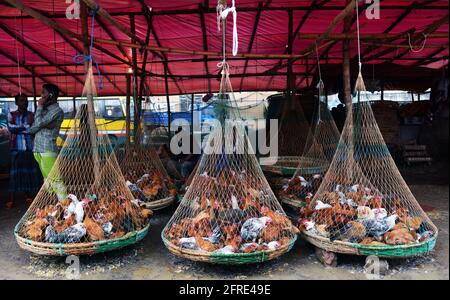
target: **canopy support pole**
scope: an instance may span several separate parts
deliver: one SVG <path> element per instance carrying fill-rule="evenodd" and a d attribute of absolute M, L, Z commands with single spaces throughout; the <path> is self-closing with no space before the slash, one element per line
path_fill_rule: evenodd
<path fill-rule="evenodd" d="M 140 139 L 139 135 L 140 125 L 141 103 L 141 99 L 138 93 L 137 60 L 137 49 L 133 47 L 132 52 L 132 63 L 133 85 L 133 91 L 134 113 L 135 111 L 134 118 L 134 127 L 133 134 L 134 132 L 133 139 L 134 137 L 133 143 L 136 145 L 140 143 L 139 139 Z M 135 20 L 134 15 L 129 15 L 130 24 L 130 28 L 132 36 L 132 43 L 134 43 L 138 40 L 135 37 Z"/>
<path fill-rule="evenodd" d="M 166 99 L 167 107 L 168 127 L 169 137 L 170 139 L 172 135 L 171 133 L 170 122 L 171 124 L 171 119 L 170 100 L 169 92 L 168 75 L 168 69 L 167 62 L 165 62 L 164 65 L 164 71 L 165 85 Z"/>
<path fill-rule="evenodd" d="M 34 108 L 35 112 L 37 108 L 37 101 L 36 86 L 36 82 L 35 69 L 36 68 L 32 67 L 32 84 L 33 98 Z"/>
<path fill-rule="evenodd" d="M 343 79 L 344 95 L 344 99 L 347 110 L 351 109 L 351 103 L 352 99 L 351 92 L 350 57 L 349 48 L 350 40 L 347 39 L 343 41 L 343 64 L 342 62 L 343 70 Z M 344 20 L 344 33 L 349 33 L 351 29 L 352 19 L 352 14 L 347 14 Z M 354 0 L 347 0 L 347 6 L 352 4 Z"/>
<path fill-rule="evenodd" d="M 125 107 L 126 113 L 126 146 L 130 146 L 130 133 L 131 113 L 131 75 L 127 73 L 126 78 L 126 109 Z"/>

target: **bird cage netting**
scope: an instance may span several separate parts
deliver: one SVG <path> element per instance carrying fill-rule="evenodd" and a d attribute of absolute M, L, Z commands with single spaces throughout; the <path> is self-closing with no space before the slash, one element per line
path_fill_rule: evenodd
<path fill-rule="evenodd" d="M 177 255 L 194 260 L 227 264 L 240 264 L 265 261 L 276 257 L 290 250 L 296 238 L 297 230 L 285 214 L 270 188 L 260 168 L 247 136 L 245 125 L 240 118 L 229 79 L 228 66 L 224 61 L 219 94 L 214 104 L 216 123 L 204 146 L 204 151 L 197 169 L 187 191 L 175 213 L 162 232 L 162 239 L 170 251 Z"/>
<path fill-rule="evenodd" d="M 151 144 L 144 144 L 143 138 L 137 138 L 134 143 L 127 143 L 123 149 L 118 149 L 117 156 L 121 170 L 128 186 L 134 197 L 138 200 L 141 205 L 154 210 L 163 208 L 172 204 L 176 196 L 177 191 L 174 183 L 167 173 L 163 165 L 154 148 Z M 148 143 L 150 139 L 146 139 Z"/>
<path fill-rule="evenodd" d="M 278 116 L 278 156 L 273 158 L 267 158 L 264 165 L 262 165 L 262 169 L 267 172 L 270 172 L 275 174 L 291 176 L 293 175 L 300 161 L 307 142 L 308 133 L 311 129 L 300 102 L 301 95 L 295 94 L 290 96 L 286 96 L 278 100 L 284 102 L 282 106 L 281 112 Z"/>
<path fill-rule="evenodd" d="M 38 254 L 49 255 L 90 254 L 107 251 L 133 244 L 143 238 L 147 232 L 152 211 L 139 206 L 127 186 L 116 159 L 103 123 L 95 118 L 96 90 L 91 66 L 89 66 L 80 105 L 77 109 L 76 115 L 67 134 L 64 144 L 51 171 L 30 207 L 15 228 L 15 235 L 20 247 Z"/>
<path fill-rule="evenodd" d="M 140 200 L 142 205 L 152 209 L 156 209 L 166 207 L 172 203 L 176 195 L 176 189 L 173 181 L 168 175 L 155 151 L 151 146 L 131 144 L 124 149 L 120 156 L 120 166 L 127 184 L 135 198 Z"/>
<path fill-rule="evenodd" d="M 340 136 L 339 132 L 329 109 L 324 92 L 323 82 L 319 80 L 319 95 L 310 130 L 306 142 L 305 151 L 301 157 L 296 171 L 293 176 L 283 187 L 281 193 L 282 202 L 294 207 L 305 207 L 306 200 L 310 200 L 319 187 L 326 172 L 333 158 Z"/>
<path fill-rule="evenodd" d="M 365 93 L 364 83 L 360 75 L 357 82 L 355 103 L 348 103 L 347 117 L 335 155 L 319 189 L 303 211 L 300 222 L 303 233 L 307 240 L 319 248 L 333 252 L 363 255 L 376 255 L 384 257 L 405 257 L 425 254 L 433 249 L 437 234 L 437 229 L 420 206 L 403 179 L 394 162 L 384 141 Z"/>

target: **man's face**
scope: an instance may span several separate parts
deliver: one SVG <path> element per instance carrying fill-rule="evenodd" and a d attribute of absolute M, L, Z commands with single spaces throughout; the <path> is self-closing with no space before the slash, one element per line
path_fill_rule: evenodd
<path fill-rule="evenodd" d="M 26 110 L 28 106 L 28 101 L 26 97 L 25 96 L 21 96 L 17 99 L 16 104 L 20 110 Z"/>
<path fill-rule="evenodd" d="M 42 90 L 41 97 L 43 98 L 48 99 L 49 95 L 49 93 L 45 88 L 43 89 Z"/>

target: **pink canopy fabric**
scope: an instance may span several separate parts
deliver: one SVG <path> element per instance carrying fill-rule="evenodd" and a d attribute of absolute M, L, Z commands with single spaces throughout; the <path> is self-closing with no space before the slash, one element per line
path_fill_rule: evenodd
<path fill-rule="evenodd" d="M 361 36 L 385 34 L 387 38 L 361 42 L 364 75 L 381 79 L 389 78 L 392 84 L 399 87 L 426 88 L 433 76 L 444 66 L 448 66 L 448 1 L 416 1 L 403 0 L 399 1 L 380 1 L 380 19 L 368 19 L 364 11 L 360 12 Z M 64 36 L 41 22 L 4 1 L 0 3 L 0 96 L 10 96 L 18 93 L 19 75 L 22 92 L 33 94 L 32 74 L 34 73 L 37 90 L 45 81 L 58 84 L 64 96 L 77 96 L 81 94 L 84 75 L 84 66 L 75 64 L 72 58 L 83 49 L 83 43 L 70 36 Z M 292 11 L 292 27 L 293 33 L 292 54 L 300 54 L 315 44 L 314 33 L 317 37 L 324 32 L 333 20 L 346 6 L 347 0 L 300 1 L 296 0 L 236 0 L 239 41 L 239 53 L 268 54 L 287 54 L 289 38 L 289 11 Z M 97 0 L 98 5 L 108 12 L 119 23 L 130 29 L 130 19 L 134 17 L 136 36 L 141 40 L 145 40 L 149 26 L 143 10 L 142 2 L 150 9 L 152 22 L 149 46 L 216 52 L 221 52 L 221 33 L 217 31 L 216 1 L 187 0 Z M 152 95 L 200 93 L 217 91 L 219 87 L 218 67 L 221 57 L 149 51 L 146 68 L 146 79 Z M 232 85 L 236 91 L 285 90 L 287 82 L 287 59 L 262 58 L 248 59 L 238 57 L 229 59 L 232 76 Z M 93 55 L 104 78 L 104 85 L 99 95 L 124 95 L 126 91 L 126 77 L 131 67 L 131 48 L 101 43 L 95 43 L 103 49 L 93 48 Z M 341 71 L 343 41 L 336 36 L 343 32 L 343 22 L 339 22 L 329 36 L 334 38 L 318 42 L 323 76 L 331 82 Z M 65 16 L 68 5 L 65 1 L 33 0 L 16 0 L 55 22 L 61 27 L 81 35 L 81 19 L 69 19 Z M 293 68 L 296 88 L 306 88 L 317 82 L 316 54 L 295 60 Z M 115 27 L 106 18 L 96 15 L 95 38 L 131 42 L 130 37 Z M 350 52 L 353 68 L 357 66 L 357 43 L 354 38 L 350 43 Z M 231 53 L 232 37 L 232 24 L 230 15 L 227 30 L 227 52 Z M 137 68 L 142 69 L 144 51 L 137 50 Z M 411 32 L 413 51 L 408 47 L 407 31 Z M 352 34 L 356 33 L 355 10 L 352 16 Z M 164 70 L 165 61 L 168 67 L 167 91 Z M 427 36 L 424 49 L 419 51 L 423 43 L 423 31 Z M 395 49 L 392 44 L 403 45 Z M 352 77 L 356 76 L 356 70 L 352 70 Z"/>

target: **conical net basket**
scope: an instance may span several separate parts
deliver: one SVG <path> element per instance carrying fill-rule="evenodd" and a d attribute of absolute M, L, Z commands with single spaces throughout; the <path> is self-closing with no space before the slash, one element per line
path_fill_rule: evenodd
<path fill-rule="evenodd" d="M 306 142 L 305 150 L 301 158 L 294 175 L 283 187 L 280 195 L 282 202 L 296 208 L 302 208 L 306 206 L 306 201 L 311 199 L 319 187 L 326 172 L 333 158 L 340 136 L 338 129 L 330 112 L 323 92 L 323 87 L 320 81 L 319 86 L 319 95 L 316 109 L 314 113 L 310 130 Z"/>
<path fill-rule="evenodd" d="M 356 98 L 353 103 L 348 103 L 347 118 L 335 155 L 320 187 L 302 214 L 301 226 L 306 239 L 318 247 L 333 252 L 363 255 L 377 255 L 381 257 L 406 257 L 426 254 L 433 249 L 438 231 L 421 207 L 403 179 L 395 164 L 383 139 L 375 119 L 369 102 L 364 95 L 364 84 L 361 76 L 358 80 Z"/>
<path fill-rule="evenodd" d="M 225 264 L 240 264 L 260 262 L 274 258 L 290 250 L 296 238 L 297 230 L 286 216 L 265 179 L 249 143 L 244 123 L 240 121 L 228 75 L 228 65 L 224 64 L 219 95 L 215 105 L 215 113 L 217 121 L 204 146 L 204 152 L 191 183 L 178 208 L 162 232 L 162 238 L 167 248 L 175 254 L 193 260 Z"/>
<path fill-rule="evenodd" d="M 149 143 L 146 145 L 138 139 L 136 143 L 126 144 L 124 148 L 117 150 L 117 155 L 120 167 L 127 185 L 134 197 L 139 200 L 140 205 L 155 210 L 164 208 L 170 206 L 176 198 L 177 191 L 174 183 L 167 173 L 161 161 L 156 152 L 155 148 Z M 151 140 L 146 139 L 148 143 Z"/>
<path fill-rule="evenodd" d="M 126 185 L 104 127 L 98 120 L 96 123 L 94 103 L 96 94 L 95 86 L 91 65 L 88 70 L 82 96 L 83 103 L 78 107 L 77 112 L 62 148 L 51 171 L 30 207 L 15 228 L 15 235 L 20 247 L 38 254 L 49 255 L 90 254 L 112 250 L 132 244 L 143 238 L 147 232 L 152 211 L 139 206 Z"/>
<path fill-rule="evenodd" d="M 271 157 L 265 159 L 265 163 L 261 166 L 263 171 L 278 175 L 291 176 L 294 174 L 299 163 L 303 160 L 302 155 L 307 144 L 308 133 L 311 129 L 300 102 L 301 95 L 296 94 L 289 97 L 285 95 L 285 99 L 279 100 L 284 102 L 281 113 L 279 117 L 278 132 L 278 156 L 273 158 Z"/>

